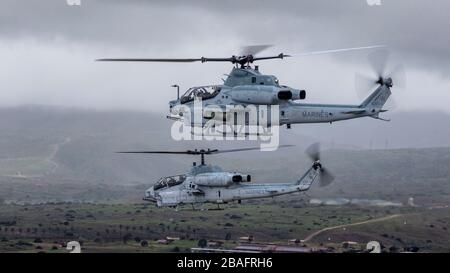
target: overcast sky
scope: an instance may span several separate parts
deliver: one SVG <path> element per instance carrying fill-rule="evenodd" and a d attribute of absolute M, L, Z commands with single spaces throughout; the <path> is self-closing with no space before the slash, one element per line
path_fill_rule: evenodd
<path fill-rule="evenodd" d="M 406 90 L 394 89 L 398 110 L 439 110 L 450 112 L 450 82 L 447 75 L 450 71 L 450 15 L 450 0 L 382 0 L 382 6 L 369 6 L 365 0 L 294 0 L 290 1 L 240 0 L 217 1 L 183 0 L 178 1 L 110 0 L 81 0 L 81 6 L 68 6 L 65 0 L 3 0 L 0 15 L 0 105 L 45 104 L 105 109 L 114 108 L 167 112 L 167 100 L 175 98 L 176 93 L 169 86 L 177 82 L 184 90 L 191 86 L 221 83 L 221 77 L 231 69 L 231 64 L 199 64 L 105 63 L 94 62 L 95 58 L 116 57 L 226 57 L 238 53 L 241 46 L 257 44 L 274 44 L 265 53 L 294 53 L 315 50 L 383 44 L 389 46 L 392 53 L 392 65 L 400 63 L 405 65 L 408 78 Z M 262 72 L 276 75 L 281 83 L 308 90 L 308 102 L 341 103 L 359 103 L 353 83 L 355 72 L 370 73 L 365 51 L 271 61 L 260 64 Z"/>

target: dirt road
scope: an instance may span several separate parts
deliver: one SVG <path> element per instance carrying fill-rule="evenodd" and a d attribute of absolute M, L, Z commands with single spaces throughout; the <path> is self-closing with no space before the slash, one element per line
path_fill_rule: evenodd
<path fill-rule="evenodd" d="M 324 228 L 311 234 L 302 241 L 306 242 L 310 241 L 312 239 L 316 236 L 324 232 L 336 229 L 349 227 L 354 226 L 367 224 L 390 220 L 404 215 L 402 214 L 393 214 L 395 215 L 391 215 L 379 218 L 353 223 Z"/>

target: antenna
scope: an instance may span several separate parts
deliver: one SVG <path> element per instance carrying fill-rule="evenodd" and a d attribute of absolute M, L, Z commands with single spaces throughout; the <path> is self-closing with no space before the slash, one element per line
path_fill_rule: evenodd
<path fill-rule="evenodd" d="M 180 96 L 180 88 L 178 84 L 175 84 L 170 87 L 174 87 L 177 88 L 177 100 L 179 100 Z"/>

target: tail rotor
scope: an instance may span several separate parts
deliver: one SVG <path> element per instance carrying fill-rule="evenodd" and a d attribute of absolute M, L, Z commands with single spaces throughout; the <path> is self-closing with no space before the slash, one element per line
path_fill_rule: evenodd
<path fill-rule="evenodd" d="M 321 187 L 325 187 L 329 185 L 334 181 L 335 177 L 329 172 L 327 168 L 323 167 L 323 166 L 320 159 L 321 158 L 320 154 L 320 144 L 318 143 L 313 143 L 306 151 L 307 155 L 313 160 L 314 164 L 314 168 L 319 168 L 320 170 L 319 185 Z"/>
<path fill-rule="evenodd" d="M 359 98 L 362 99 L 366 97 L 371 92 L 376 88 L 380 86 L 386 86 L 389 88 L 397 87 L 402 89 L 406 88 L 406 75 L 404 66 L 400 64 L 388 70 L 388 65 L 390 56 L 390 52 L 384 48 L 373 52 L 367 56 L 370 65 L 373 72 L 371 76 L 365 75 L 360 73 L 356 73 L 355 78 L 355 88 Z M 397 108 L 397 103 L 395 103 L 395 97 L 387 102 L 386 109 L 391 110 Z"/>

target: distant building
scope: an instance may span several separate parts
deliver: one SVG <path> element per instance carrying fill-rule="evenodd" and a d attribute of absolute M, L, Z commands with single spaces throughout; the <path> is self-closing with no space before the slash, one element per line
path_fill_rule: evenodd
<path fill-rule="evenodd" d="M 412 197 L 411 196 L 408 200 L 408 206 L 415 207 L 416 207 L 415 203 L 414 202 L 414 198 Z"/>
<path fill-rule="evenodd" d="M 220 247 L 224 244 L 222 243 L 224 242 L 215 240 L 211 240 L 207 242 L 207 247 L 213 248 L 216 247 Z"/>
<path fill-rule="evenodd" d="M 342 246 L 347 249 L 348 248 L 350 248 L 358 245 L 358 243 L 353 241 L 345 241 L 347 242 L 342 242 Z"/>
<path fill-rule="evenodd" d="M 234 250 L 241 251 L 246 251 L 262 253 L 323 253 L 332 252 L 327 248 L 312 248 L 308 247 L 290 246 L 283 245 L 265 244 L 242 244 L 235 247 Z"/>
<path fill-rule="evenodd" d="M 158 244 L 162 244 L 167 245 L 171 243 L 172 241 L 165 239 L 161 239 L 157 240 L 157 242 Z"/>
<path fill-rule="evenodd" d="M 257 253 L 259 252 L 251 251 L 241 251 L 232 249 L 214 248 L 191 248 L 191 252 L 194 253 Z"/>
<path fill-rule="evenodd" d="M 323 203 L 323 201 L 319 199 L 310 199 L 309 202 L 311 205 L 322 205 Z"/>
<path fill-rule="evenodd" d="M 250 236 L 240 237 L 239 236 L 239 241 L 244 242 L 252 242 L 254 238 L 252 235 L 248 235 Z"/>

